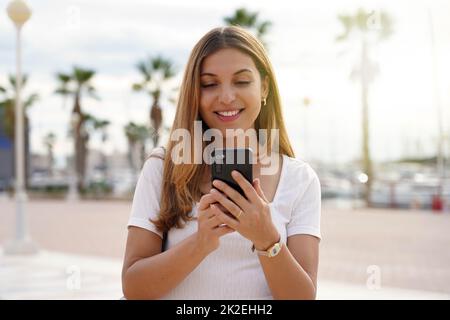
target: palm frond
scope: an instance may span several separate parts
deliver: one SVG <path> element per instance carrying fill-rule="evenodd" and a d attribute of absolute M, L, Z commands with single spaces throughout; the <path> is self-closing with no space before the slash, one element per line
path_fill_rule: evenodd
<path fill-rule="evenodd" d="M 146 62 L 145 61 L 141 61 L 136 64 L 136 67 L 144 77 L 145 81 L 150 81 L 151 79 L 151 72 L 147 66 Z"/>
<path fill-rule="evenodd" d="M 368 12 L 361 8 L 353 15 L 339 15 L 338 19 L 344 27 L 344 32 L 336 37 L 336 41 L 340 41 L 345 40 L 349 37 L 350 33 L 354 30 L 364 34 L 365 33 L 371 33 L 377 35 L 380 40 L 388 38 L 393 32 L 392 27 L 392 20 L 386 12 L 382 11 L 376 11 Z M 371 27 L 372 22 L 376 24 L 374 27 Z"/>
<path fill-rule="evenodd" d="M 381 12 L 380 16 L 380 20 L 381 28 L 379 36 L 380 39 L 386 39 L 390 37 L 392 35 L 393 31 L 393 25 L 394 23 L 392 17 L 385 12 Z"/>
<path fill-rule="evenodd" d="M 170 61 L 166 60 L 163 69 L 163 73 L 164 79 L 168 79 L 173 77 L 175 75 L 175 71 L 173 65 Z"/>
<path fill-rule="evenodd" d="M 372 14 L 365 11 L 366 10 L 359 8 L 361 9 L 358 9 L 354 17 L 353 18 L 354 24 L 357 29 L 362 32 L 366 32 L 368 29 L 368 22 L 371 15 Z"/>
<path fill-rule="evenodd" d="M 139 83 L 135 83 L 132 85 L 132 89 L 135 91 L 142 91 L 143 89 L 143 84 Z"/>
<path fill-rule="evenodd" d="M 106 120 L 95 119 L 94 125 L 94 129 L 102 129 L 107 127 L 110 123 L 110 121 Z"/>
<path fill-rule="evenodd" d="M 8 78 L 9 80 L 10 85 L 15 89 L 16 85 L 16 76 L 10 74 Z M 29 75 L 26 74 L 22 75 L 22 82 L 21 86 L 24 88 L 28 80 L 28 76 Z"/>
<path fill-rule="evenodd" d="M 58 94 L 64 96 L 68 95 L 73 93 L 74 92 L 66 88 L 62 87 L 58 88 L 53 92 L 56 94 Z"/>
<path fill-rule="evenodd" d="M 258 37 L 260 38 L 264 36 L 268 31 L 272 24 L 270 21 L 264 21 L 259 24 L 257 28 Z"/>
<path fill-rule="evenodd" d="M 91 85 L 89 85 L 86 89 L 86 91 L 90 97 L 94 98 L 96 100 L 100 100 L 100 98 L 97 93 L 95 88 Z"/>
<path fill-rule="evenodd" d="M 39 100 L 39 95 L 37 94 L 32 94 L 25 100 L 24 105 L 24 107 L 27 108 L 32 106 L 35 102 Z"/>
<path fill-rule="evenodd" d="M 349 36 L 353 28 L 354 23 L 353 18 L 352 16 L 348 15 L 338 15 L 338 19 L 341 23 L 344 28 L 344 32 L 336 37 L 336 41 L 341 41 L 346 40 Z"/>
<path fill-rule="evenodd" d="M 90 69 L 84 69 L 80 67 L 74 66 L 73 69 L 73 77 L 76 82 L 81 86 L 86 83 L 89 82 L 94 75 L 95 73 L 95 71 Z"/>
<path fill-rule="evenodd" d="M 160 56 L 156 56 L 155 58 L 151 59 L 150 60 L 150 65 L 152 66 L 151 71 L 160 70 L 162 69 L 165 62 L 164 63 L 164 58 L 163 58 Z"/>
<path fill-rule="evenodd" d="M 56 76 L 59 81 L 63 84 L 65 85 L 66 84 L 71 80 L 71 76 L 67 74 L 63 73 L 57 73 Z"/>
<path fill-rule="evenodd" d="M 234 13 L 232 16 L 226 17 L 225 16 L 224 21 L 227 25 L 231 25 L 244 27 L 251 28 L 255 27 L 255 26 L 257 19 L 258 14 L 256 11 L 255 13 L 247 11 L 247 9 L 243 8 L 238 8 Z"/>

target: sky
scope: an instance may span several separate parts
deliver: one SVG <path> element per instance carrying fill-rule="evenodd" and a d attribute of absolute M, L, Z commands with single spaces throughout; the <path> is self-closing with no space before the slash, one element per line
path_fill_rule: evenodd
<path fill-rule="evenodd" d="M 334 40 L 343 30 L 337 18 L 337 14 L 351 14 L 361 7 L 369 11 L 382 9 L 390 14 L 394 21 L 394 34 L 385 41 L 372 45 L 370 55 L 378 64 L 379 72 L 371 86 L 369 94 L 371 149 L 375 161 L 393 160 L 403 156 L 426 156 L 435 154 L 439 120 L 449 135 L 450 129 L 450 1 L 363 1 L 359 0 L 337 1 L 227 1 L 129 0 L 125 1 L 81 0 L 63 1 L 27 0 L 34 13 L 23 29 L 23 71 L 30 75 L 24 95 L 37 92 L 41 98 L 29 111 L 32 131 L 31 144 L 33 152 L 44 153 L 43 137 L 49 132 L 54 132 L 57 137 L 55 152 L 60 161 L 72 152 L 72 146 L 67 134 L 72 103 L 53 93 L 57 85 L 56 72 L 67 72 L 75 65 L 97 70 L 93 81 L 101 100 L 83 99 L 84 110 L 100 118 L 110 120 L 109 140 L 103 145 L 99 136 L 92 138 L 90 146 L 111 154 L 114 150 L 126 151 L 127 146 L 123 128 L 129 121 L 144 123 L 148 117 L 151 100 L 143 94 L 132 92 L 131 85 L 141 79 L 135 67 L 137 62 L 150 56 L 161 54 L 173 60 L 177 74 L 168 86 L 179 85 L 190 51 L 198 40 L 213 27 L 223 25 L 223 17 L 230 15 L 240 6 L 258 12 L 261 19 L 272 21 L 272 26 L 266 39 L 280 89 L 286 126 L 297 157 L 308 160 L 332 163 L 342 163 L 359 158 L 361 147 L 361 103 L 359 84 L 350 79 L 350 74 L 358 60 L 359 49 L 356 37 L 345 43 L 339 43 Z M 8 74 L 15 72 L 15 41 L 14 28 L 4 9 L 9 1 L 0 0 L 0 84 L 4 84 Z M 166 125 L 171 126 L 175 108 L 164 98 L 163 103 Z M 435 45 L 432 51 L 430 15 L 432 17 Z M 302 104 L 305 96 L 312 102 L 307 108 Z M 438 118 L 438 105 L 442 115 Z M 447 143 L 450 150 L 450 138 Z"/>

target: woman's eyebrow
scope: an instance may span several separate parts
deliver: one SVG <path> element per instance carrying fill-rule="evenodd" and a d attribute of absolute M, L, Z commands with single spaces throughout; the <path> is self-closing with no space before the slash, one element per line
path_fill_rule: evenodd
<path fill-rule="evenodd" d="M 235 72 L 233 75 L 236 75 L 244 72 L 248 72 L 252 73 L 253 72 L 249 69 L 243 68 L 245 69 L 241 69 Z M 212 76 L 216 77 L 217 75 L 213 73 L 205 72 L 207 73 L 202 73 L 201 76 Z"/>

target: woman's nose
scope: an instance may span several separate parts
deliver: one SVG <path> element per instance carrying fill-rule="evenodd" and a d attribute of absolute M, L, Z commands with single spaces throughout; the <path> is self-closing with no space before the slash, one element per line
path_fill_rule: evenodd
<path fill-rule="evenodd" d="M 222 87 L 219 98 L 219 102 L 224 104 L 228 104 L 232 103 L 235 99 L 235 93 L 233 89 L 229 86 L 222 86 Z"/>

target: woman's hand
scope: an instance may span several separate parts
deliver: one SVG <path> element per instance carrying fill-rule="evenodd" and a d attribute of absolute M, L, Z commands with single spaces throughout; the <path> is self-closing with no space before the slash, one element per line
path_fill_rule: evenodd
<path fill-rule="evenodd" d="M 228 226 L 220 226 L 222 222 L 216 215 L 210 205 L 216 201 L 214 197 L 210 194 L 205 194 L 200 200 L 198 208 L 198 227 L 196 235 L 197 245 L 208 254 L 215 250 L 219 247 L 220 241 L 220 237 L 224 235 L 236 231 Z"/>
<path fill-rule="evenodd" d="M 223 192 L 212 189 L 210 195 L 235 217 L 231 217 L 221 210 L 216 205 L 212 204 L 212 211 L 221 223 L 223 223 L 236 230 L 243 236 L 253 242 L 257 250 L 265 250 L 279 240 L 280 235 L 272 221 L 269 203 L 264 194 L 261 188 L 259 179 L 253 180 L 253 185 L 249 182 L 237 171 L 233 171 L 232 176 L 245 193 L 246 199 L 238 192 L 224 182 L 217 180 L 213 180 L 213 186 Z"/>

